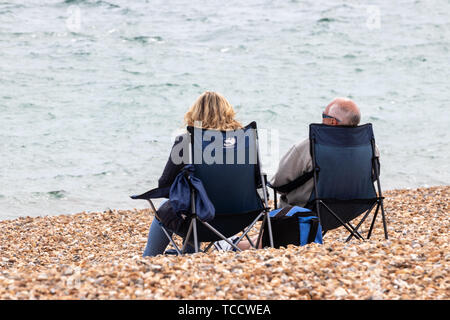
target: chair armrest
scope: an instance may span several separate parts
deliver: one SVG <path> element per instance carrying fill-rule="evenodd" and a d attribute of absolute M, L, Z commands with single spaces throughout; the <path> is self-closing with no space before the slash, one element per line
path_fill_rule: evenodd
<path fill-rule="evenodd" d="M 161 198 L 169 198 L 170 186 L 168 187 L 160 188 L 156 188 L 139 195 L 133 195 L 129 197 L 132 199 L 136 199 L 147 200 Z"/>
<path fill-rule="evenodd" d="M 379 157 L 374 157 L 373 160 L 372 177 L 372 181 L 376 181 L 379 178 L 380 174 L 380 169 L 381 169 Z"/>
<path fill-rule="evenodd" d="M 284 185 L 275 187 L 269 183 L 267 181 L 267 186 L 268 186 L 278 192 L 281 193 L 285 194 L 290 192 L 295 189 L 301 186 L 307 182 L 312 178 L 314 174 L 313 171 L 311 171 L 306 173 L 292 181 Z"/>
<path fill-rule="evenodd" d="M 262 184 L 262 177 L 267 183 L 267 174 L 263 172 L 262 172 L 258 174 L 256 180 L 256 187 L 257 189 L 261 189 L 263 187 Z"/>

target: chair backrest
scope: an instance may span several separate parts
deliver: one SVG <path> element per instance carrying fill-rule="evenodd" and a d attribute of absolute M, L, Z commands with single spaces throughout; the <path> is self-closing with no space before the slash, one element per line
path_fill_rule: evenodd
<path fill-rule="evenodd" d="M 373 169 L 374 161 L 374 136 L 371 123 L 355 127 L 331 126 L 320 124 L 310 124 L 310 133 L 311 153 L 316 174 L 316 183 L 309 202 L 311 204 L 317 199 L 321 200 L 334 211 L 346 222 L 351 220 L 370 208 L 376 200 L 377 194 L 375 190 Z M 340 225 L 334 218 L 326 219 L 321 211 L 322 224 L 325 230 L 334 228 Z"/>
<path fill-rule="evenodd" d="M 209 130 L 191 127 L 186 128 L 191 135 L 191 162 L 195 168 L 194 175 L 201 180 L 211 201 L 215 205 L 216 216 L 225 215 L 236 215 L 250 213 L 261 212 L 263 205 L 257 191 L 258 184 L 261 178 L 259 160 L 256 122 L 252 122 L 243 129 L 234 131 L 227 131 Z"/>

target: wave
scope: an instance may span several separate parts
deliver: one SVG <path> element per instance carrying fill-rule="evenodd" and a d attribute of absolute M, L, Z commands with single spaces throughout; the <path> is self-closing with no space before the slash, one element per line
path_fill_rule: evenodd
<path fill-rule="evenodd" d="M 64 190 L 54 190 L 56 191 L 42 192 L 33 192 L 32 195 L 39 198 L 43 197 L 51 199 L 61 199 L 66 198 L 67 194 L 68 193 Z"/>
<path fill-rule="evenodd" d="M 322 18 L 318 20 L 317 19 L 317 23 L 333 22 L 337 20 L 333 18 Z"/>
<path fill-rule="evenodd" d="M 134 42 L 142 44 L 147 44 L 151 42 L 163 42 L 163 38 L 159 36 L 137 36 L 135 37 L 120 37 L 123 39 L 132 42 Z"/>
<path fill-rule="evenodd" d="M 64 2 L 62 3 L 73 5 L 81 4 L 85 5 L 96 6 L 107 6 L 113 8 L 120 8 L 120 6 L 106 1 L 100 0 L 95 1 L 83 0 L 64 0 Z"/>
<path fill-rule="evenodd" d="M 112 171 L 104 171 L 102 172 L 98 172 L 100 173 L 93 174 L 93 176 L 104 176 L 111 175 L 112 173 Z"/>
<path fill-rule="evenodd" d="M 12 9 L 18 9 L 25 8 L 26 6 L 22 4 L 12 3 L 0 3 L 1 6 L 2 4 L 2 8 L 1 9 L 5 11 L 0 11 L 0 14 L 9 13 L 13 13 Z"/>

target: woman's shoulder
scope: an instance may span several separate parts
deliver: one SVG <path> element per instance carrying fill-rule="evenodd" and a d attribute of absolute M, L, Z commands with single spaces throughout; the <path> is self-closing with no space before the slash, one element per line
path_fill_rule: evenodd
<path fill-rule="evenodd" d="M 189 132 L 185 131 L 185 132 L 178 133 L 175 137 L 174 142 L 176 144 L 183 142 L 189 142 L 190 138 L 190 136 Z"/>
<path fill-rule="evenodd" d="M 174 147 L 180 144 L 185 145 L 189 144 L 190 142 L 190 135 L 188 131 L 186 130 L 179 130 L 173 134 L 172 135 L 173 147 Z"/>

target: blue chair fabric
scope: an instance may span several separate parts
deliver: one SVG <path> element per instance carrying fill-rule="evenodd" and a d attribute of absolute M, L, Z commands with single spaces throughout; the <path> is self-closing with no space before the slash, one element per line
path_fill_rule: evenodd
<path fill-rule="evenodd" d="M 333 215 L 326 212 L 330 209 L 335 213 L 345 222 L 349 222 L 374 206 L 378 199 L 373 180 L 375 159 L 374 148 L 374 136 L 371 123 L 356 127 L 334 126 L 319 124 L 310 124 L 310 133 L 311 153 L 313 157 L 313 164 L 315 176 L 315 186 L 308 203 L 307 207 L 317 211 L 316 200 L 321 200 L 319 211 L 323 231 L 330 230 L 343 225 Z"/>
<path fill-rule="evenodd" d="M 209 200 L 214 206 L 215 214 L 209 225 L 221 233 L 220 237 L 205 224 L 199 223 L 196 228 L 198 242 L 210 242 L 228 238 L 238 233 L 254 222 L 263 211 L 269 212 L 267 203 L 257 194 L 260 187 L 267 194 L 265 181 L 261 181 L 261 176 L 257 140 L 257 122 L 253 122 L 237 132 L 228 131 L 210 130 L 191 127 L 186 127 L 191 137 L 191 158 L 192 176 L 200 181 Z M 131 198 L 148 200 L 162 196 L 169 197 L 169 190 L 162 190 L 157 188 Z M 187 238 L 190 227 L 189 218 L 186 222 L 176 226 L 176 230 L 171 230 L 183 238 Z"/>

